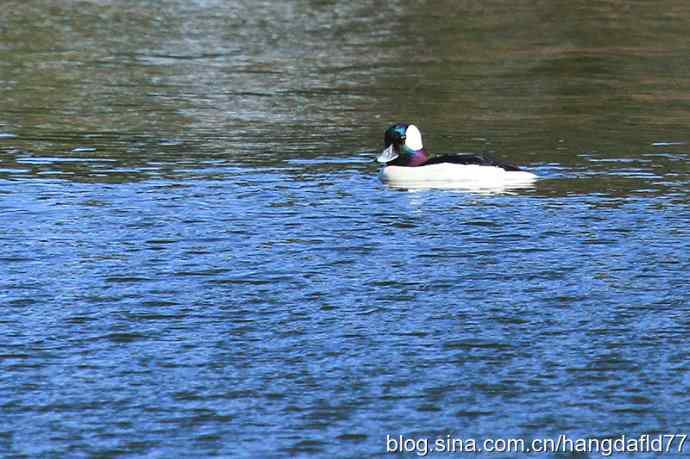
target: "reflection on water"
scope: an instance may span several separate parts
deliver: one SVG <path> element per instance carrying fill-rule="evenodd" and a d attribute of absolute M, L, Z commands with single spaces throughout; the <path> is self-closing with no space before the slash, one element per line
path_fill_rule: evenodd
<path fill-rule="evenodd" d="M 689 4 L 679 1 L 519 2 L 486 1 L 374 2 L 198 0 L 123 4 L 100 1 L 8 1 L 0 18 L 0 303 L 4 307 L 0 325 L 0 449 L 8 456 L 97 456 L 370 457 L 384 454 L 386 434 L 475 437 L 611 436 L 687 431 L 688 339 L 688 169 Z M 401 119 L 420 125 L 431 153 L 484 152 L 523 166 L 541 177 L 530 187 L 506 190 L 393 189 L 379 182 L 374 157 L 386 126 Z"/>
<path fill-rule="evenodd" d="M 529 190 L 536 191 L 535 183 L 496 184 L 498 185 L 465 184 L 452 181 L 433 183 L 423 182 L 415 182 L 403 184 L 387 185 L 392 188 L 403 191 L 416 192 L 424 192 L 438 189 L 461 192 L 469 192 L 481 194 L 491 194 L 514 193 L 521 191 Z"/>

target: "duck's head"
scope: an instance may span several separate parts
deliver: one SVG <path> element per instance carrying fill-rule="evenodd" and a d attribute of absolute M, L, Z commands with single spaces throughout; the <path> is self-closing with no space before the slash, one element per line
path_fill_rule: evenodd
<path fill-rule="evenodd" d="M 377 162 L 385 164 L 390 163 L 398 159 L 396 162 L 402 165 L 419 165 L 428 159 L 423 147 L 421 133 L 415 125 L 403 123 L 399 123 L 391 126 L 385 131 L 384 140 L 384 149 L 377 158 Z"/>

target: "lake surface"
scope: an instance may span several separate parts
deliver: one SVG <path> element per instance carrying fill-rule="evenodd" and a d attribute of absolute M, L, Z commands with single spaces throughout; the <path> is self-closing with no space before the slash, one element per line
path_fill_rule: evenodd
<path fill-rule="evenodd" d="M 140 2 L 9 0 L 0 11 L 0 447 L 2 457 L 386 457 L 386 436 L 485 438 L 600 438 L 690 432 L 690 166 L 690 40 L 690 3 L 683 1 L 498 1 L 340 2 L 321 0 Z M 418 124 L 430 151 L 490 153 L 542 176 L 533 187 L 505 192 L 391 189 L 379 182 L 373 161 L 387 127 L 398 120 Z"/>

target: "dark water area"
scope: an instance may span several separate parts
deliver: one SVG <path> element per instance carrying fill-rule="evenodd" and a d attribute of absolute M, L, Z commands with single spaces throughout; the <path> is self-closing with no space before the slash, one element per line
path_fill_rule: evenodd
<path fill-rule="evenodd" d="M 13 0 L 3 2 L 0 17 L 0 457 L 387 457 L 386 436 L 482 438 L 600 438 L 666 433 L 690 434 L 689 136 L 690 108 L 690 4 L 683 1 L 498 1 L 338 2 L 322 0 L 137 2 Z M 520 165 L 542 177 L 530 188 L 502 192 L 391 189 L 379 181 L 374 160 L 386 127 L 399 120 L 418 124 L 430 151 L 488 153 Z"/>

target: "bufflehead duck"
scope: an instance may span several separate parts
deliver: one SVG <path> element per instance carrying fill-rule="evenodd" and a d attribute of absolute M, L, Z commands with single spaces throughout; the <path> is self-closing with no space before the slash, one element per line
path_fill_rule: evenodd
<path fill-rule="evenodd" d="M 468 154 L 456 155 L 447 155 L 431 158 L 423 146 L 421 133 L 415 125 L 402 123 L 398 123 L 385 130 L 384 149 L 376 159 L 384 165 L 379 175 L 382 181 L 398 186 L 415 185 L 435 185 L 468 187 L 487 187 L 518 186 L 532 183 L 538 176 L 522 170 L 516 166 L 498 161 L 481 155 Z"/>

